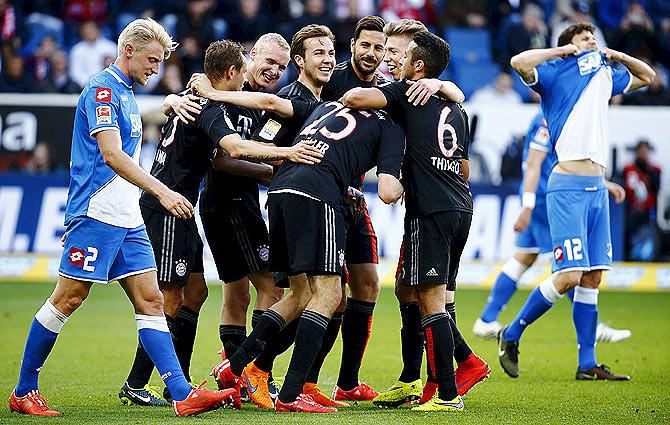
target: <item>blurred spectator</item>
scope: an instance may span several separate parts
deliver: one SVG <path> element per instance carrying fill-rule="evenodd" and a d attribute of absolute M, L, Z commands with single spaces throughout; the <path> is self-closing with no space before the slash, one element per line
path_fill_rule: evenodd
<path fill-rule="evenodd" d="M 29 73 L 24 72 L 24 60 L 22 57 L 13 55 L 8 57 L 3 65 L 3 71 L 4 71 L 0 77 L 0 92 L 23 93 L 29 93 L 33 91 L 33 83 Z"/>
<path fill-rule="evenodd" d="M 40 91 L 48 93 L 75 94 L 80 93 L 82 88 L 69 77 L 68 70 L 67 55 L 61 50 L 56 50 L 50 57 L 50 71 L 47 77 L 39 85 Z"/>
<path fill-rule="evenodd" d="M 204 51 L 206 47 L 201 47 L 196 39 L 192 37 L 188 37 L 181 40 L 181 45 L 179 51 L 178 51 L 182 61 L 183 78 L 182 82 L 184 86 L 187 81 L 194 72 L 203 72 L 204 60 Z"/>
<path fill-rule="evenodd" d="M 475 91 L 470 100 L 472 103 L 491 104 L 509 105 L 510 104 L 518 104 L 522 103 L 522 97 L 513 89 L 513 78 L 511 74 L 503 71 L 497 75 L 492 85 L 488 85 Z"/>
<path fill-rule="evenodd" d="M 70 52 L 70 75 L 73 81 L 83 88 L 90 78 L 90 77 L 104 68 L 105 60 L 114 60 L 117 55 L 117 47 L 115 43 L 102 37 L 99 29 L 96 23 L 89 21 L 82 25 L 80 31 L 81 41 L 73 46 Z"/>
<path fill-rule="evenodd" d="M 487 24 L 486 12 L 487 0 L 462 0 L 457 2 L 453 1 L 446 1 L 442 11 L 440 13 L 440 18 L 439 22 L 440 26 L 452 26 L 478 28 L 485 28 Z"/>
<path fill-rule="evenodd" d="M 52 170 L 52 164 L 49 146 L 43 142 L 39 142 L 33 150 L 32 157 L 23 169 L 31 174 L 49 174 Z"/>
<path fill-rule="evenodd" d="M 670 91 L 668 88 L 668 82 L 662 69 L 658 65 L 653 67 L 656 73 L 656 77 L 648 87 L 642 90 L 636 90 L 627 94 L 623 98 L 623 104 L 627 105 L 650 106 L 670 106 Z"/>
<path fill-rule="evenodd" d="M 628 258 L 640 261 L 652 261 L 654 255 L 656 242 L 656 205 L 660 182 L 661 169 L 652 163 L 649 156 L 654 147 L 646 140 L 640 140 L 635 147 L 635 158 L 633 163 L 628 165 L 624 169 L 624 185 L 626 192 L 626 237 Z"/>
<path fill-rule="evenodd" d="M 164 71 L 162 77 L 153 91 L 153 94 L 161 95 L 165 96 L 169 94 L 178 93 L 184 90 L 185 86 L 183 80 L 182 72 L 178 63 L 169 63 L 164 66 Z"/>
<path fill-rule="evenodd" d="M 283 36 L 289 41 L 293 34 L 303 27 L 309 24 L 318 24 L 327 26 L 330 28 L 339 28 L 334 19 L 327 9 L 326 0 L 305 0 L 303 15 L 292 21 L 281 31 Z M 336 53 L 341 54 L 345 48 L 347 52 L 352 33 L 341 29 L 335 33 L 336 41 Z"/>
<path fill-rule="evenodd" d="M 346 21 L 348 20 L 356 22 L 361 18 L 370 15 L 374 15 L 377 9 L 375 0 L 334 0 L 335 18 L 340 21 Z"/>
<path fill-rule="evenodd" d="M 108 5 L 106 0 L 65 0 L 65 8 L 63 16 L 65 21 L 76 22 L 81 22 L 94 21 L 100 24 L 108 20 Z"/>
<path fill-rule="evenodd" d="M 231 40 L 244 44 L 249 51 L 256 40 L 262 35 L 270 31 L 272 26 L 271 20 L 260 7 L 261 3 L 260 0 L 238 0 L 239 7 L 237 15 L 229 23 L 228 33 Z"/>
<path fill-rule="evenodd" d="M 505 46 L 506 51 L 502 58 L 501 67 L 508 68 L 511 57 L 519 53 L 530 49 L 547 48 L 547 40 L 548 30 L 546 25 L 543 20 L 543 12 L 541 8 L 533 3 L 528 3 L 523 10 L 520 23 L 511 26 L 507 35 Z"/>
<path fill-rule="evenodd" d="M 0 36 L 3 44 L 10 40 L 15 36 L 17 23 L 16 22 L 16 15 L 15 8 L 9 0 L 0 0 Z"/>
<path fill-rule="evenodd" d="M 435 13 L 431 0 L 381 0 L 379 4 L 379 15 L 384 18 L 387 22 L 396 21 L 400 19 L 410 19 L 419 20 L 427 26 L 435 25 L 436 21 Z"/>
<path fill-rule="evenodd" d="M 49 59 L 58 47 L 54 38 L 50 36 L 45 36 L 38 47 L 32 55 L 27 58 L 26 63 L 26 70 L 32 75 L 34 80 L 38 82 L 44 80 L 49 73 L 49 68 L 50 66 Z"/>
<path fill-rule="evenodd" d="M 651 59 L 655 53 L 659 51 L 654 31 L 654 24 L 641 2 L 633 0 L 629 3 L 628 8 L 619 25 L 619 30 L 612 44 L 613 48 L 636 57 L 641 57 Z"/>
<path fill-rule="evenodd" d="M 572 7 L 570 15 L 565 19 L 553 26 L 552 31 L 552 46 L 557 46 L 560 34 L 571 25 L 575 23 L 586 22 L 592 23 L 595 27 L 595 31 L 594 35 L 597 41 L 599 48 L 604 48 L 608 46 L 602 31 L 598 28 L 597 23 L 591 15 L 590 16 L 591 10 L 589 3 L 583 0 L 581 1 L 575 1 L 571 2 L 571 7 Z"/>
<path fill-rule="evenodd" d="M 209 44 L 216 39 L 213 25 L 213 21 L 211 12 L 215 5 L 213 0 L 191 0 L 186 3 L 184 13 L 179 13 L 176 26 L 177 36 L 180 39 L 187 37 L 195 38 L 199 45 L 205 50 Z"/>

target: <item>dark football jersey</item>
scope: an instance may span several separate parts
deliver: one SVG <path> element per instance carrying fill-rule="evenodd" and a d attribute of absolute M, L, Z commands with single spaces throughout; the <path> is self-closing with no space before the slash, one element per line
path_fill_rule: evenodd
<path fill-rule="evenodd" d="M 348 91 L 354 88 L 368 88 L 377 86 L 388 82 L 380 72 L 376 71 L 372 80 L 368 82 L 361 80 L 354 70 L 350 59 L 348 61 L 337 64 L 334 69 L 331 77 L 329 81 L 323 88 L 321 94 L 322 101 L 339 101 L 342 96 Z M 364 175 L 354 177 L 350 185 L 362 190 Z"/>
<path fill-rule="evenodd" d="M 212 154 L 221 138 L 236 132 L 230 123 L 228 105 L 200 98 L 202 109 L 193 122 L 184 124 L 173 111 L 162 128 L 162 134 L 151 171 L 151 175 L 155 177 L 171 189 L 183 195 L 194 205 L 197 201 L 201 182 L 211 167 Z M 152 195 L 145 193 L 140 197 L 140 205 L 168 213 L 157 199 Z"/>
<path fill-rule="evenodd" d="M 342 197 L 353 177 L 364 173 L 376 165 L 378 173 L 386 173 L 399 178 L 405 146 L 403 130 L 382 111 L 359 111 L 351 110 L 336 102 L 329 102 L 318 106 L 305 123 L 294 143 L 306 140 L 314 140 L 314 146 L 325 155 L 317 165 L 305 165 L 285 161 L 273 178 L 268 192 L 298 192 L 325 202 L 334 207 L 339 207 L 342 202 Z"/>
<path fill-rule="evenodd" d="M 277 93 L 278 96 L 292 101 L 294 112 L 293 117 L 288 118 L 272 113 L 268 113 L 264 114 L 260 124 L 251 139 L 263 142 L 270 143 L 283 147 L 292 146 L 294 140 L 305 121 L 320 103 L 320 100 L 303 84 L 297 80 L 283 88 Z"/>
<path fill-rule="evenodd" d="M 235 175 L 210 168 L 209 172 L 206 177 L 204 186 L 200 196 L 200 212 L 215 212 L 219 208 L 228 208 L 233 201 L 243 201 L 251 205 L 259 205 L 259 195 L 257 179 L 252 177 Z M 226 108 L 230 122 L 235 131 L 243 140 L 249 140 L 254 132 L 262 115 L 261 111 L 247 109 L 232 105 L 226 103 Z M 243 90 L 252 91 L 251 87 L 246 82 Z"/>
<path fill-rule="evenodd" d="M 387 103 L 386 111 L 404 128 L 407 135 L 407 149 L 403 169 L 403 184 L 405 188 L 405 200 L 408 216 L 428 215 L 434 212 L 454 210 L 472 212 L 472 196 L 461 170 L 461 159 L 468 159 L 469 137 L 469 130 L 466 113 L 459 104 L 452 103 L 439 96 L 432 96 L 424 106 L 414 106 L 407 101 L 406 93 L 408 86 L 407 81 L 399 81 L 378 87 L 386 97 Z"/>

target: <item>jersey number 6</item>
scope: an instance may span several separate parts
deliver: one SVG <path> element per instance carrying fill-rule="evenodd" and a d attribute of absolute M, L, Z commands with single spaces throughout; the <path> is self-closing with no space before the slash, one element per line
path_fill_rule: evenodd
<path fill-rule="evenodd" d="M 440 150 L 445 157 L 451 158 L 458 147 L 457 142 L 457 137 L 456 132 L 453 126 L 447 122 L 451 109 L 447 106 L 442 109 L 440 116 L 437 133 L 437 137 L 438 143 Z M 446 132 L 450 132 L 451 145 L 449 149 L 445 148 Z"/>

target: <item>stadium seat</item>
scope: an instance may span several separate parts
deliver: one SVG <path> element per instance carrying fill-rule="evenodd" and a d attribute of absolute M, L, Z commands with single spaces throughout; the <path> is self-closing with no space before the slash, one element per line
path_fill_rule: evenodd
<path fill-rule="evenodd" d="M 451 66 L 452 74 L 455 82 L 461 89 L 464 93 L 467 99 L 478 89 L 492 83 L 500 70 L 498 66 L 491 61 L 479 61 L 475 62 L 463 61 L 455 61 Z"/>
<path fill-rule="evenodd" d="M 32 13 L 26 18 L 25 25 L 26 33 L 28 37 L 21 50 L 21 55 L 26 56 L 32 55 L 39 46 L 43 38 L 47 36 L 51 36 L 56 40 L 56 44 L 62 47 L 64 44 L 64 26 L 61 20 L 52 16 L 39 13 Z"/>
<path fill-rule="evenodd" d="M 225 20 L 220 18 L 215 18 L 217 19 L 213 19 L 212 25 L 214 29 L 215 34 L 215 38 L 218 40 L 225 39 L 227 34 L 228 29 L 228 25 L 226 21 Z"/>
<path fill-rule="evenodd" d="M 470 62 L 492 61 L 491 44 L 491 36 L 488 30 L 482 29 L 454 28 L 450 28 L 445 31 L 445 37 L 451 46 L 451 57 Z"/>

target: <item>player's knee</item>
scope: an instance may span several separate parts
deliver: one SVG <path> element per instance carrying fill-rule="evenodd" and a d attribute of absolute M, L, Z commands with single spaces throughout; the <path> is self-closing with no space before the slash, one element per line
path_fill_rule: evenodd
<path fill-rule="evenodd" d="M 582 271 L 573 271 L 571 272 L 559 273 L 554 276 L 553 281 L 554 285 L 556 289 L 560 294 L 564 294 L 573 288 L 579 285 L 582 275 Z"/>
<path fill-rule="evenodd" d="M 85 293 L 80 291 L 78 292 L 69 294 L 64 300 L 55 307 L 64 314 L 69 316 L 78 308 L 79 308 L 86 298 L 87 298 L 88 292 Z"/>
<path fill-rule="evenodd" d="M 579 286 L 595 289 L 598 288 L 602 279 L 602 270 L 597 270 L 583 274 L 579 283 Z"/>
<path fill-rule="evenodd" d="M 417 302 L 416 291 L 412 288 L 410 288 L 404 285 L 400 282 L 396 282 L 395 290 L 395 294 L 400 304 L 411 302 Z"/>

